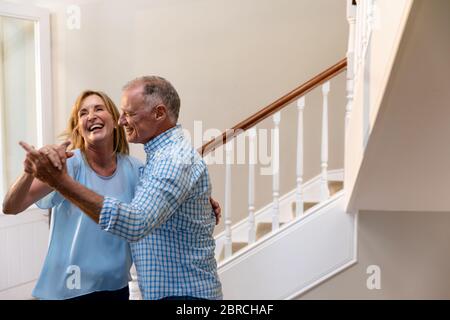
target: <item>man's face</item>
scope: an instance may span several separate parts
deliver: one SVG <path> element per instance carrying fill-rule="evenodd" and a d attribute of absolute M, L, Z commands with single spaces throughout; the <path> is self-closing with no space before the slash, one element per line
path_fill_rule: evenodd
<path fill-rule="evenodd" d="M 122 112 L 118 122 L 122 127 L 123 125 L 129 143 L 140 143 L 145 144 L 156 135 L 158 129 L 157 124 L 156 115 L 154 111 L 154 106 L 146 106 L 143 94 L 142 93 L 142 86 L 137 86 L 123 91 L 121 102 L 121 108 Z"/>

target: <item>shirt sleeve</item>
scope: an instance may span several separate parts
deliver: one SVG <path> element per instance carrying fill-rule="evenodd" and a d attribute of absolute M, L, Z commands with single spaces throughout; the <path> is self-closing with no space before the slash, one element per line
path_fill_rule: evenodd
<path fill-rule="evenodd" d="M 188 198 L 189 194 L 196 182 L 199 178 L 203 169 L 201 164 L 198 163 L 191 165 L 178 161 L 170 159 L 158 160 L 154 163 L 150 173 L 144 173 L 131 203 L 123 203 L 116 199 L 109 197 L 105 197 L 100 215 L 99 224 L 102 229 L 122 237 L 131 242 L 138 241 L 169 219 L 177 210 L 184 201 Z"/>

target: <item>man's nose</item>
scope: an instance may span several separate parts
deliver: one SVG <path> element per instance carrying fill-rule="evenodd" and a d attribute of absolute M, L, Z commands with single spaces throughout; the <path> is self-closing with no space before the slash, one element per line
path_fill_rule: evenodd
<path fill-rule="evenodd" d="M 124 113 L 120 114 L 118 121 L 118 125 L 120 126 L 124 126 L 126 121 L 125 120 L 124 114 L 122 114 Z"/>

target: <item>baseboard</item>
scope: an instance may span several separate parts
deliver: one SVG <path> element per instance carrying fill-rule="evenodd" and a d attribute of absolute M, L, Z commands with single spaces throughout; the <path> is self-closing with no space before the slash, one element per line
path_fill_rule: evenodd
<path fill-rule="evenodd" d="M 0 300 L 33 300 L 35 299 L 31 294 L 34 287 L 36 283 L 37 279 L 32 281 L 22 284 L 0 291 Z"/>

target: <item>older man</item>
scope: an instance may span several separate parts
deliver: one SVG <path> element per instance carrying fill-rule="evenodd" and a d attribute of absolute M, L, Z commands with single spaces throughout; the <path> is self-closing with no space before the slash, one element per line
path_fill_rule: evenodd
<path fill-rule="evenodd" d="M 48 157 L 44 157 L 34 150 L 27 148 L 29 160 L 34 162 L 35 176 L 57 190 L 66 198 L 79 207 L 105 230 L 120 236 L 131 242 L 131 248 L 138 275 L 140 289 L 145 299 L 222 299 L 222 293 L 214 255 L 215 243 L 212 235 L 215 224 L 215 216 L 209 201 L 211 189 L 207 167 L 201 157 L 184 137 L 181 128 L 177 123 L 180 106 L 180 99 L 174 87 L 166 80 L 160 77 L 151 76 L 135 79 L 124 86 L 121 104 L 122 113 L 118 124 L 124 127 L 129 142 L 144 144 L 147 160 L 141 174 L 134 198 L 131 203 L 123 203 L 116 199 L 99 195 L 76 182 L 67 173 L 52 166 Z"/>

